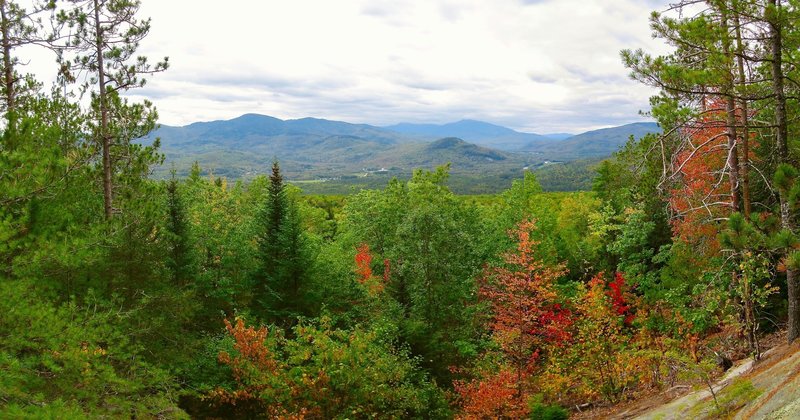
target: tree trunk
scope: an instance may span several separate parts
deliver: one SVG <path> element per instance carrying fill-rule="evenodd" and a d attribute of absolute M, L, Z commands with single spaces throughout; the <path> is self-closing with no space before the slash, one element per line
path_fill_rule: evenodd
<path fill-rule="evenodd" d="M 726 165 L 729 171 L 729 182 L 731 197 L 731 203 L 732 211 L 736 213 L 740 209 L 739 186 L 739 165 L 737 149 L 736 124 L 734 91 L 734 78 L 732 65 L 734 61 L 730 46 L 730 38 L 728 34 L 728 23 L 727 10 L 721 10 L 722 21 L 722 25 L 725 31 L 725 35 L 722 41 L 722 46 L 723 54 L 730 62 L 731 66 L 726 72 L 725 78 L 726 110 L 726 128 L 728 140 L 728 154 Z"/>
<path fill-rule="evenodd" d="M 100 18 L 98 0 L 94 0 L 95 34 L 96 51 L 98 63 L 99 104 L 101 116 L 100 123 L 100 135 L 102 143 L 103 183 L 104 203 L 105 219 L 111 219 L 113 214 L 112 201 L 112 173 L 110 153 L 110 145 L 111 141 L 108 126 L 108 107 L 103 54 L 103 36 Z"/>
<path fill-rule="evenodd" d="M 749 125 L 748 104 L 746 99 L 740 95 L 740 109 L 742 157 L 740 161 L 740 181 L 742 189 L 743 211 L 746 218 L 749 219 L 751 214 L 751 202 L 749 176 L 749 166 L 750 162 L 749 153 Z M 735 11 L 734 20 L 737 52 L 738 76 L 738 83 L 743 92 L 746 86 L 747 78 L 744 68 L 744 58 L 743 60 L 744 49 L 742 39 L 739 14 Z"/>
<path fill-rule="evenodd" d="M 782 23 L 779 16 L 778 0 L 770 0 L 765 13 L 765 19 L 769 25 L 772 57 L 771 65 L 773 93 L 775 100 L 776 143 L 777 148 L 778 164 L 789 163 L 788 148 L 788 130 L 786 112 L 786 100 L 784 88 L 784 77 L 782 71 Z M 795 270 L 787 266 L 786 273 L 788 297 L 788 338 L 789 344 L 800 336 L 800 308 L 798 304 L 798 284 Z M 788 230 L 793 229 L 787 193 L 783 190 L 780 194 L 780 205 L 781 227 Z"/>
<path fill-rule="evenodd" d="M 7 14 L 7 4 L 6 0 L 0 0 L 0 29 L 2 32 L 2 49 L 3 51 L 4 81 L 6 108 L 7 113 L 11 113 L 15 107 L 15 92 L 13 66 L 11 56 L 10 23 Z"/>

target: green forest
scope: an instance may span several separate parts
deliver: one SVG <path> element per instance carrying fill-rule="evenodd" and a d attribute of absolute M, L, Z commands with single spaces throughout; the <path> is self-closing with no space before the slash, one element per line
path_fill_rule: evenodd
<path fill-rule="evenodd" d="M 0 138 L 0 418 L 509 418 L 564 419 L 587 410 L 612 407 L 683 384 L 706 386 L 738 359 L 762 357 L 769 336 L 791 344 L 800 334 L 800 239 L 798 232 L 800 133 L 800 2 L 772 0 L 683 1 L 651 17 L 652 34 L 672 48 L 669 55 L 627 49 L 620 54 L 632 78 L 658 89 L 648 112 L 664 132 L 633 141 L 596 166 L 590 191 L 545 192 L 531 171 L 499 195 L 455 195 L 448 184 L 449 164 L 344 195 L 310 195 L 285 181 L 279 161 L 248 182 L 209 175 L 196 163 L 185 178 L 156 179 L 151 172 L 164 161 L 158 147 L 137 142 L 157 126 L 155 104 L 128 99 L 152 75 L 169 69 L 169 60 L 153 61 L 137 55 L 138 44 L 149 32 L 150 20 L 138 15 L 139 0 L 17 2 L 2 0 L 0 4 L 2 134 Z M 50 88 L 27 73 L 16 52 L 22 47 L 52 50 L 58 81 Z M 757 391 L 743 382 L 713 397 L 710 417 L 729 415 Z M 700 5 L 699 12 L 674 13 Z"/>

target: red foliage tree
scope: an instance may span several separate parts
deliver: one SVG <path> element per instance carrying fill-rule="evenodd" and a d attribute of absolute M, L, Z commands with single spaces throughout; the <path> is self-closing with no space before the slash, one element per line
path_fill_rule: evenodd
<path fill-rule="evenodd" d="M 389 276 L 389 264 L 388 260 L 384 260 L 384 271 L 383 282 L 373 274 L 371 266 L 373 257 L 372 257 L 368 244 L 362 243 L 357 249 L 357 253 L 355 257 L 356 271 L 359 283 L 365 285 L 370 295 L 374 296 L 380 293 L 384 288 Z"/>
<path fill-rule="evenodd" d="M 365 284 L 372 278 L 373 274 L 371 267 L 372 259 L 370 252 L 369 244 L 363 243 L 357 248 L 357 253 L 355 257 L 356 271 L 358 276 L 358 280 L 361 284 Z"/>
<path fill-rule="evenodd" d="M 527 382 L 539 364 L 540 358 L 546 354 L 549 347 L 564 345 L 570 338 L 569 328 L 572 324 L 572 313 L 561 305 L 553 284 L 566 270 L 561 266 L 545 266 L 536 256 L 535 250 L 537 243 L 531 239 L 531 231 L 535 228 L 534 221 L 525 221 L 509 234 L 517 240 L 517 250 L 504 255 L 505 265 L 487 269 L 480 283 L 480 296 L 490 304 L 492 314 L 490 324 L 493 339 L 498 345 L 511 368 L 508 372 L 502 371 L 466 385 L 460 384 L 458 389 L 465 404 L 464 413 L 481 417 L 481 412 L 471 413 L 471 408 L 479 409 L 469 401 L 476 401 L 483 392 L 504 396 L 496 402 L 502 406 L 512 405 L 514 410 L 526 410 L 525 401 L 529 393 Z M 509 384 L 513 384 L 514 398 L 506 395 Z"/>
<path fill-rule="evenodd" d="M 613 308 L 618 315 L 625 317 L 624 321 L 626 325 L 630 325 L 634 319 L 635 316 L 629 303 L 625 295 L 627 290 L 624 276 L 619 272 L 617 272 L 613 281 L 608 284 L 609 289 L 606 293 L 611 299 L 611 301 Z"/>

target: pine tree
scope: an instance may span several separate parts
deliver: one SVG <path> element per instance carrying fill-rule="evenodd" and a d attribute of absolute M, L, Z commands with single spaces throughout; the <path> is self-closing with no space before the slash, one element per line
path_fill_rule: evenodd
<path fill-rule="evenodd" d="M 106 219 L 111 219 L 113 212 L 114 167 L 112 147 L 117 146 L 126 149 L 132 139 L 142 137 L 153 129 L 157 116 L 149 100 L 140 105 L 131 105 L 119 95 L 122 91 L 144 86 L 146 80 L 141 76 L 166 70 L 168 66 L 168 57 L 152 66 L 145 57 L 135 55 L 140 41 L 146 37 L 150 29 L 150 20 L 135 18 L 140 6 L 139 0 L 70 0 L 75 6 L 72 10 L 59 12 L 59 21 L 74 29 L 66 50 L 77 53 L 71 61 L 60 55 L 61 68 L 67 79 L 75 80 L 74 72 L 82 72 L 90 75 L 90 81 L 80 87 L 82 92 L 89 90 L 92 83 L 97 91 L 92 91 L 92 110 L 96 124 L 92 129 L 93 135 L 102 148 L 104 210 Z"/>
<path fill-rule="evenodd" d="M 798 47 L 798 38 L 793 21 L 797 19 L 797 3 L 778 0 L 759 2 L 748 0 L 706 0 L 708 7 L 703 12 L 686 17 L 671 18 L 654 13 L 652 21 L 654 33 L 675 47 L 675 51 L 667 56 L 653 57 L 641 52 L 623 51 L 623 59 L 636 79 L 661 89 L 660 96 L 652 98 L 652 115 L 658 119 L 666 134 L 659 138 L 664 168 L 662 186 L 686 182 L 681 177 L 689 160 L 703 158 L 696 147 L 687 153 L 687 145 L 691 146 L 692 126 L 708 125 L 705 130 L 725 128 L 728 146 L 726 150 L 727 159 L 723 170 L 706 176 L 716 176 L 718 186 L 726 173 L 729 186 L 724 196 L 719 189 L 711 190 L 716 194 L 705 197 L 701 209 L 711 215 L 711 207 L 728 206 L 731 214 L 741 210 L 749 217 L 755 204 L 774 208 L 786 237 L 794 236 L 796 214 L 789 192 L 786 173 L 793 164 L 791 110 L 792 94 L 797 88 L 794 68 L 789 65 Z M 788 304 L 788 338 L 790 342 L 800 336 L 800 281 L 791 251 L 792 244 L 784 243 Z M 749 177 L 750 168 L 761 174 L 774 173 L 773 188 L 752 191 L 760 195 L 752 197 Z M 700 2 L 684 0 L 672 5 L 671 9 L 679 12 Z M 724 118 L 724 122 L 706 118 L 714 114 Z M 754 153 L 751 157 L 750 136 L 755 140 Z M 711 226 L 719 221 L 718 217 L 705 224 Z M 674 157 L 690 157 L 677 163 Z M 768 177 L 763 176 L 761 182 L 769 183 Z M 735 284 L 738 273 L 731 274 Z M 776 191 L 778 204 L 772 201 Z"/>
<path fill-rule="evenodd" d="M 764 18 L 769 27 L 768 38 L 770 53 L 770 69 L 772 78 L 771 83 L 774 103 L 775 133 L 775 143 L 779 167 L 775 174 L 776 178 L 780 177 L 778 172 L 786 171 L 785 166 L 790 165 L 787 108 L 787 102 L 784 82 L 785 81 L 783 52 L 785 48 L 783 33 L 789 24 L 786 20 L 786 13 L 778 0 L 770 0 L 764 11 Z M 786 274 L 788 301 L 788 338 L 789 344 L 800 336 L 800 282 L 794 264 L 787 264 Z M 793 216 L 790 203 L 786 188 L 781 188 L 780 182 L 776 182 L 779 191 L 781 228 L 788 232 L 794 232 Z"/>
<path fill-rule="evenodd" d="M 271 292 L 269 285 L 270 281 L 279 275 L 283 250 L 282 245 L 278 239 L 284 223 L 285 212 L 287 205 L 282 176 L 280 172 L 279 162 L 275 161 L 272 167 L 272 173 L 269 179 L 268 193 L 266 203 L 262 209 L 259 222 L 261 230 L 258 240 L 261 263 L 260 271 L 258 275 L 260 282 L 259 287 L 265 288 L 262 299 Z"/>
<path fill-rule="evenodd" d="M 167 194 L 167 208 L 168 212 L 167 225 L 169 248 L 170 254 L 167 263 L 169 269 L 174 283 L 182 286 L 187 284 L 192 278 L 194 265 L 194 261 L 189 234 L 189 225 L 187 219 L 185 205 L 178 189 L 179 185 L 175 177 L 175 172 L 173 168 L 172 177 L 166 186 Z"/>
<path fill-rule="evenodd" d="M 30 9 L 26 9 L 13 0 L 0 0 L 0 53 L 2 57 L 0 78 L 3 82 L 0 86 L 0 106 L 7 113 L 7 117 L 18 109 L 19 105 L 27 99 L 36 90 L 39 85 L 32 77 L 19 75 L 16 68 L 21 64 L 13 52 L 18 48 L 33 44 L 53 48 L 56 37 L 54 34 L 45 34 L 42 30 L 42 24 L 39 15 L 43 12 L 54 10 L 55 6 L 55 0 L 39 1 L 34 1 Z"/>
<path fill-rule="evenodd" d="M 259 233 L 257 238 L 259 247 L 260 268 L 254 277 L 256 284 L 255 300 L 257 308 L 265 320 L 287 326 L 292 324 L 295 318 L 307 312 L 304 296 L 307 261 L 306 249 L 304 235 L 297 207 L 293 200 L 288 196 L 278 162 L 274 160 L 266 199 L 259 218 Z"/>

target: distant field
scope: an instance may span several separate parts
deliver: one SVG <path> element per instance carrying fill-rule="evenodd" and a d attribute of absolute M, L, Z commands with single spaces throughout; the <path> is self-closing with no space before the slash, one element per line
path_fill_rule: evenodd
<path fill-rule="evenodd" d="M 548 165 L 533 170 L 544 191 L 586 191 L 591 190 L 593 180 L 596 174 L 593 169 L 601 160 L 595 159 Z M 391 178 L 395 177 L 401 180 L 408 180 L 411 176 L 411 172 L 395 172 L 387 174 L 371 174 L 359 177 L 351 176 L 328 180 L 319 179 L 307 180 L 288 179 L 287 182 L 296 185 L 307 194 L 348 194 L 363 189 L 379 189 L 384 187 Z M 489 173 L 481 174 L 452 172 L 448 185 L 456 194 L 468 195 L 493 194 L 501 192 L 509 188 L 514 180 L 522 178 L 523 171 L 519 170 L 512 172 Z"/>

